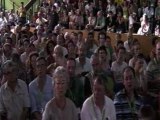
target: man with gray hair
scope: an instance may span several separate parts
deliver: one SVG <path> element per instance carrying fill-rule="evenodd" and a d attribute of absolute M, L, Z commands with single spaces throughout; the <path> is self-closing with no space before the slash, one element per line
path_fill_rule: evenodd
<path fill-rule="evenodd" d="M 6 120 L 4 119 L 11 120 L 25 120 L 27 117 L 28 108 L 30 107 L 30 103 L 29 96 L 26 83 L 23 81 L 17 78 L 18 77 L 18 73 L 16 65 L 11 60 L 8 60 L 3 64 L 2 69 L 3 78 L 7 81 L 1 86 L 0 91 L 0 120 Z"/>

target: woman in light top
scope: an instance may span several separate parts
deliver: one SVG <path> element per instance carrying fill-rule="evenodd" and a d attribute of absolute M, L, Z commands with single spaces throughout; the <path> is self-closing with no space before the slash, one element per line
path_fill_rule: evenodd
<path fill-rule="evenodd" d="M 68 79 L 69 81 L 67 72 L 65 68 L 61 66 L 60 66 L 56 68 L 53 75 L 54 83 L 53 88 L 54 86 L 55 97 L 50 100 L 47 104 L 44 111 L 42 120 L 73 120 L 78 120 L 78 115 L 76 111 L 76 108 L 73 102 L 69 99 L 65 97 L 66 89 L 67 91 Z"/>

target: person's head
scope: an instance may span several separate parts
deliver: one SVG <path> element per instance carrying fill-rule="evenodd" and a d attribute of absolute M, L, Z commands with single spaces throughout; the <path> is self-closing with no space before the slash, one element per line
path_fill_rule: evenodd
<path fill-rule="evenodd" d="M 47 63 L 46 59 L 43 57 L 38 57 L 36 60 L 36 70 L 37 76 L 40 76 L 38 77 L 46 75 Z"/>
<path fill-rule="evenodd" d="M 64 37 L 65 40 L 70 40 L 71 38 L 70 39 L 70 34 L 67 32 L 65 32 Z"/>
<path fill-rule="evenodd" d="M 7 43 L 6 42 L 3 46 L 3 52 L 6 54 L 11 54 L 12 52 L 12 48 L 11 44 Z"/>
<path fill-rule="evenodd" d="M 72 40 L 69 40 L 66 45 L 68 52 L 68 53 L 72 53 L 75 52 L 76 48 L 76 46 Z"/>
<path fill-rule="evenodd" d="M 133 36 L 131 32 L 130 31 L 127 35 L 127 37 L 128 41 L 132 41 L 133 40 Z"/>
<path fill-rule="evenodd" d="M 123 74 L 123 84 L 125 88 L 128 93 L 133 92 L 135 87 L 135 78 L 136 80 L 135 76 L 135 72 L 133 68 L 129 66 L 128 65 L 125 69 L 124 67 Z"/>
<path fill-rule="evenodd" d="M 12 53 L 11 58 L 12 61 L 19 64 L 21 62 L 20 55 L 17 53 Z"/>
<path fill-rule="evenodd" d="M 70 58 L 68 59 L 67 60 L 67 65 L 66 65 L 68 73 L 70 77 L 74 77 L 75 73 L 76 66 L 76 62 L 74 58 Z"/>
<path fill-rule="evenodd" d="M 13 41 L 11 37 L 7 37 L 5 40 L 5 43 L 9 43 L 9 44 L 13 45 Z"/>
<path fill-rule="evenodd" d="M 124 47 L 120 47 L 119 49 L 118 47 L 117 54 L 117 59 L 122 60 L 120 61 L 124 61 L 125 56 L 126 52 L 125 48 Z"/>
<path fill-rule="evenodd" d="M 29 52 L 29 47 L 30 41 L 26 38 L 24 39 L 22 45 L 23 43 L 23 47 L 25 51 L 25 52 Z"/>
<path fill-rule="evenodd" d="M 81 40 L 83 37 L 83 32 L 79 31 L 81 32 L 76 33 L 78 34 L 78 40 Z"/>
<path fill-rule="evenodd" d="M 134 44 L 132 48 L 133 52 L 135 56 L 139 55 L 141 52 L 141 48 L 140 44 Z"/>
<path fill-rule="evenodd" d="M 29 55 L 26 65 L 28 69 L 32 69 L 36 67 L 36 60 L 38 56 L 39 56 L 37 52 L 31 52 Z"/>
<path fill-rule="evenodd" d="M 105 93 L 106 92 L 105 87 L 105 82 L 103 81 L 105 81 L 103 77 L 99 75 L 100 76 L 95 77 L 93 81 L 93 93 L 95 101 L 98 101 L 104 99 Z"/>
<path fill-rule="evenodd" d="M 21 7 L 25 6 L 24 5 L 24 2 L 21 2 Z"/>
<path fill-rule="evenodd" d="M 107 59 L 107 54 L 108 54 L 105 46 L 103 45 L 104 46 L 100 46 L 98 49 L 98 53 L 100 61 L 103 62 L 101 61 L 106 61 Z"/>
<path fill-rule="evenodd" d="M 53 74 L 53 78 L 54 82 L 53 81 L 54 86 L 55 96 L 56 97 L 60 98 L 65 97 L 65 94 L 67 90 L 68 86 L 69 79 L 67 71 L 63 66 L 58 66 L 55 70 Z"/>
<path fill-rule="evenodd" d="M 89 32 L 87 38 L 89 40 L 93 40 L 94 38 L 94 33 L 93 32 Z"/>
<path fill-rule="evenodd" d="M 108 36 L 106 36 L 106 45 L 107 47 L 111 47 L 111 38 Z"/>
<path fill-rule="evenodd" d="M 18 75 L 18 69 L 16 65 L 13 61 L 9 60 L 7 60 L 2 66 L 2 70 L 3 76 L 6 81 L 10 83 L 15 82 L 17 81 Z"/>
<path fill-rule="evenodd" d="M 86 55 L 86 47 L 84 43 L 82 43 L 82 45 L 81 43 L 79 47 L 78 45 L 78 54 L 79 58 L 84 58 Z"/>
<path fill-rule="evenodd" d="M 95 53 L 91 56 L 90 61 L 90 62 L 92 66 L 92 70 L 96 73 L 100 71 L 100 64 L 99 57 L 97 53 Z"/>
<path fill-rule="evenodd" d="M 46 43 L 46 50 L 47 54 L 52 54 L 54 49 L 55 45 L 54 41 L 50 40 Z"/>
<path fill-rule="evenodd" d="M 98 11 L 97 13 L 97 17 L 102 17 L 103 14 L 102 11 Z"/>
<path fill-rule="evenodd" d="M 58 45 L 57 44 L 54 48 L 54 57 L 58 57 L 62 58 L 63 56 L 63 50 L 62 46 Z"/>
<path fill-rule="evenodd" d="M 106 33 L 102 32 L 99 32 L 98 36 L 98 40 L 100 47 L 102 45 L 106 45 Z"/>
<path fill-rule="evenodd" d="M 41 18 L 42 16 L 42 12 L 39 11 L 38 13 L 38 17 Z"/>
<path fill-rule="evenodd" d="M 152 46 L 155 47 L 158 41 L 158 37 L 154 37 L 150 40 L 152 41 Z"/>
<path fill-rule="evenodd" d="M 124 42 L 120 40 L 118 40 L 116 44 L 116 47 L 117 49 L 121 47 L 124 47 Z"/>
<path fill-rule="evenodd" d="M 63 34 L 59 34 L 57 37 L 57 45 L 59 45 L 64 46 L 65 42 L 65 40 Z"/>
<path fill-rule="evenodd" d="M 139 54 L 136 59 L 134 69 L 136 70 L 134 71 L 139 70 L 142 68 L 145 69 L 144 61 L 145 61 L 143 54 Z"/>
<path fill-rule="evenodd" d="M 72 40 L 76 46 L 78 38 L 78 34 L 75 32 L 73 32 L 72 36 Z"/>
<path fill-rule="evenodd" d="M 157 42 L 156 47 L 156 56 L 159 61 L 160 59 L 160 42 Z"/>
<path fill-rule="evenodd" d="M 108 12 L 108 17 L 112 17 L 113 16 L 113 12 L 111 11 Z"/>
<path fill-rule="evenodd" d="M 60 34 L 61 30 L 61 29 L 60 25 L 56 25 L 58 26 L 55 26 L 54 31 L 56 34 Z"/>
<path fill-rule="evenodd" d="M 27 31 L 27 33 L 30 29 L 30 25 L 29 24 L 25 24 L 25 31 Z"/>
<path fill-rule="evenodd" d="M 6 33 L 10 33 L 11 27 L 12 26 L 8 24 L 6 25 L 5 26 L 5 31 Z"/>

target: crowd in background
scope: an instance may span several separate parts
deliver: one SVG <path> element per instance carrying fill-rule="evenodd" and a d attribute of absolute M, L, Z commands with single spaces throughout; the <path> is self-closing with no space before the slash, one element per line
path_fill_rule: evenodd
<path fill-rule="evenodd" d="M 90 0 L 86 1 L 80 0 L 60 1 L 42 0 L 38 10 L 34 14 L 29 16 L 22 2 L 18 11 L 1 12 L 0 19 L 0 63 L 1 67 L 0 78 L 0 120 L 23 120 L 27 119 L 36 120 L 110 120 L 140 120 L 142 119 L 157 120 L 160 113 L 160 43 L 158 39 L 159 34 L 160 16 L 160 1 L 152 0 Z M 136 38 L 134 38 L 133 33 L 144 35 L 158 35 L 152 37 L 152 49 L 146 57 L 141 50 L 142 46 Z M 111 44 L 111 39 L 106 32 L 116 32 L 115 38 L 116 44 Z M 121 33 L 127 33 L 127 40 L 122 40 Z M 80 30 L 77 32 L 64 32 L 64 29 Z M 88 30 L 86 38 L 81 30 Z M 98 31 L 98 38 L 95 37 L 94 31 Z"/>

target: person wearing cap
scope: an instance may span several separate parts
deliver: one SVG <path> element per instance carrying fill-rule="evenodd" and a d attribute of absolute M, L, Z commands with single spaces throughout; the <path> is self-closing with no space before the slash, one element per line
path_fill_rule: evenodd
<path fill-rule="evenodd" d="M 28 91 L 26 83 L 22 80 L 18 79 L 18 70 L 16 65 L 11 60 L 7 60 L 3 65 L 2 67 L 2 71 L 3 79 L 4 79 L 7 81 L 1 86 L 0 91 L 0 120 L 6 120 L 4 119 L 11 120 L 25 120 L 27 117 L 27 113 L 30 106 L 30 103 Z"/>

